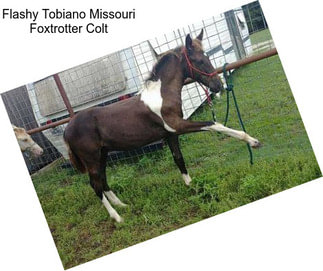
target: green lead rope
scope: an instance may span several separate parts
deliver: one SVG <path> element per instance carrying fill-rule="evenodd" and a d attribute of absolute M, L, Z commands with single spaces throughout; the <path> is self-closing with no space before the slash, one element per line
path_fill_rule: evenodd
<path fill-rule="evenodd" d="M 226 67 L 228 64 L 229 63 L 225 63 L 223 66 L 223 73 L 224 77 L 227 87 L 226 86 L 227 94 L 227 102 L 226 115 L 224 123 L 225 127 L 226 126 L 228 121 L 230 100 L 230 93 L 232 93 L 232 95 L 234 102 L 236 110 L 239 120 L 240 125 L 245 133 L 246 131 L 246 130 L 242 120 L 241 116 L 236 97 L 234 91 L 234 86 L 232 80 L 232 74 L 230 70 L 227 72 L 229 72 L 229 76 L 227 73 Z M 253 155 L 251 147 L 249 143 L 247 143 L 247 147 L 249 152 L 250 160 L 250 164 L 253 165 Z"/>

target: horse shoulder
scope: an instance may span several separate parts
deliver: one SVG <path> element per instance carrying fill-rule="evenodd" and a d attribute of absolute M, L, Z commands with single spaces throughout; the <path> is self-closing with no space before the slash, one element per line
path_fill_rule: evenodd
<path fill-rule="evenodd" d="M 162 96 L 161 89 L 161 84 L 160 80 L 155 82 L 150 82 L 147 88 L 142 91 L 140 95 L 140 99 L 150 110 L 150 112 L 158 116 L 162 122 L 163 124 L 164 129 L 168 131 L 169 132 L 176 132 L 176 131 L 164 118 L 162 113 L 165 109 L 165 107 L 167 111 L 169 111 L 173 110 L 172 106 L 167 103 L 168 102 L 165 103 L 166 98 Z"/>

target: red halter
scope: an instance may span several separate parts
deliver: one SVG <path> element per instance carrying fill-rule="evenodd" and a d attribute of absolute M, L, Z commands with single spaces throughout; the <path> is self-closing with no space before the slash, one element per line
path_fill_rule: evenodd
<path fill-rule="evenodd" d="M 200 74 L 208 76 L 209 79 L 215 75 L 217 75 L 217 72 L 215 71 L 211 73 L 207 73 L 198 69 L 199 68 L 194 67 L 191 62 L 189 58 L 188 59 L 187 50 L 185 46 L 184 46 L 182 50 L 182 54 L 183 53 L 187 63 L 189 70 L 190 70 L 191 78 L 194 79 L 193 72 L 193 70 Z M 212 105 L 212 100 L 210 96 L 208 91 L 205 86 L 204 86 L 199 82 L 198 82 L 201 87 L 204 91 L 207 98 L 208 103 L 211 108 Z"/>
<path fill-rule="evenodd" d="M 209 77 L 214 77 L 212 76 L 217 75 L 217 72 L 215 71 L 211 73 L 207 73 L 203 71 L 199 70 L 199 69 L 193 66 L 189 58 L 188 59 L 187 51 L 185 47 L 183 47 L 182 52 L 184 54 L 187 64 L 189 68 L 192 79 L 193 79 L 194 75 L 193 77 L 193 70 L 200 74 L 205 75 Z"/>

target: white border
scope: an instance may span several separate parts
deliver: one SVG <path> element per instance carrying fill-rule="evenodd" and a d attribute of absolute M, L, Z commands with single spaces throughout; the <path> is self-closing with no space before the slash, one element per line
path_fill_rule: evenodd
<path fill-rule="evenodd" d="M 76 267 L 75 270 L 101 270 L 105 269 L 132 270 L 304 270 L 322 270 L 323 264 L 321 259 L 323 238 L 322 229 L 323 185 L 320 179 L 195 224 Z M 131 23 L 121 22 L 110 26 L 111 31 L 108 36 L 36 36 L 26 35 L 25 22 L 0 22 L 1 43 L 0 56 L 0 91 L 7 90 L 128 46 L 181 26 L 241 5 L 250 1 L 169 1 L 97 1 L 53 1 L 45 4 L 44 1 L 16 1 L 2 0 L 0 7 L 33 8 L 51 7 L 84 9 L 88 7 L 103 7 L 113 9 L 137 9 L 137 20 Z M 0 101 L 1 149 L 0 161 L 1 169 L 1 183 L 0 196 L 1 202 L 0 243 L 2 255 L 0 265 L 2 270 L 63 270 L 59 257 L 21 155 L 10 128 L 10 124 L 2 103 Z M 321 168 L 323 161 L 323 146 L 321 138 L 323 109 L 322 103 L 321 68 L 319 64 L 322 60 L 321 35 L 322 16 L 318 0 L 304 2 L 263 0 L 261 3 L 286 73 Z M 47 55 L 52 51 L 52 56 Z"/>

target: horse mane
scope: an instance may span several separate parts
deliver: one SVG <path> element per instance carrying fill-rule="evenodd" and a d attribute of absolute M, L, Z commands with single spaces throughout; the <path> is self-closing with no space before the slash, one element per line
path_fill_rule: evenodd
<path fill-rule="evenodd" d="M 164 65 L 170 58 L 175 56 L 176 58 L 180 59 L 181 54 L 180 53 L 182 49 L 182 46 L 180 46 L 173 49 L 172 49 L 161 54 L 162 55 L 157 55 L 158 60 L 157 61 L 153 67 L 153 68 L 148 77 L 145 81 L 146 83 L 149 81 L 157 81 L 160 77 L 160 72 L 164 66 Z"/>

